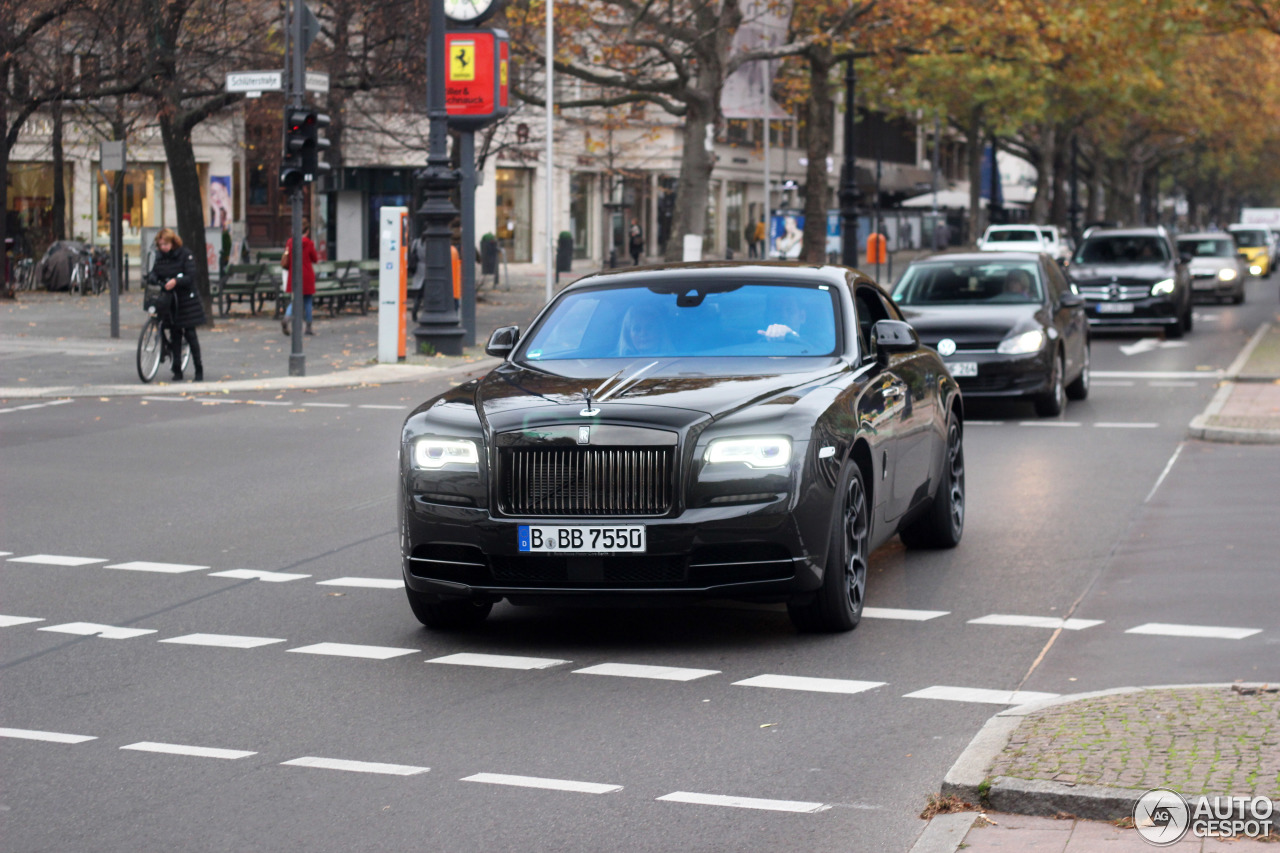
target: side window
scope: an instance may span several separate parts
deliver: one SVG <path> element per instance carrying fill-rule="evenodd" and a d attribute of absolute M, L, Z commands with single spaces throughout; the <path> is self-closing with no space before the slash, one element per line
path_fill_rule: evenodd
<path fill-rule="evenodd" d="M 1042 265 L 1047 274 L 1050 285 L 1050 292 L 1055 303 L 1059 301 L 1059 298 L 1062 294 L 1071 292 L 1071 286 L 1059 266 L 1055 263 L 1047 263 Z"/>

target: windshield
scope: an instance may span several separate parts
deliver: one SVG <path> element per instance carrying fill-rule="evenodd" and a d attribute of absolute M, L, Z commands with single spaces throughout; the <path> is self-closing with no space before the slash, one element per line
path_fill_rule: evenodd
<path fill-rule="evenodd" d="M 1088 239 L 1081 245 L 1074 257 L 1074 264 L 1134 264 L 1163 263 L 1169 260 L 1168 251 L 1165 241 L 1155 236 L 1101 235 Z"/>
<path fill-rule="evenodd" d="M 943 263 L 935 262 L 912 265 L 894 289 L 893 298 L 901 306 L 1004 304 L 1029 304 L 1043 302 L 1043 291 L 1037 263 L 1031 261 L 971 263 Z"/>
<path fill-rule="evenodd" d="M 522 357 L 530 361 L 655 357 L 814 356 L 835 354 L 837 342 L 836 293 L 827 285 L 796 286 L 779 284 L 701 285 L 690 283 L 653 288 L 640 286 L 597 287 L 572 292 L 559 299 L 522 345 Z"/>
<path fill-rule="evenodd" d="M 1234 257 L 1236 253 L 1236 247 L 1230 239 L 1209 238 L 1211 239 L 1187 239 L 1178 241 L 1179 252 L 1184 255 L 1188 254 L 1194 257 Z"/>
<path fill-rule="evenodd" d="M 1005 230 L 993 231 L 988 234 L 985 241 L 991 243 L 998 242 L 1040 242 L 1040 235 L 1038 231 L 1034 230 L 1018 229 L 1020 230 Z"/>
<path fill-rule="evenodd" d="M 1234 238 L 1237 245 L 1242 248 L 1254 248 L 1265 247 L 1267 244 L 1266 232 L 1262 230 L 1238 230 L 1231 233 Z"/>

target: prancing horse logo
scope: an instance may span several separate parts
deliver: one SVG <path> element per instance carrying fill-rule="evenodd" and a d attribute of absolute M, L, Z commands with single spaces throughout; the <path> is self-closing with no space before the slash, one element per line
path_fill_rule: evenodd
<path fill-rule="evenodd" d="M 578 444 L 585 445 L 590 443 L 590 426 L 580 426 L 578 430 L 578 436 L 577 440 Z"/>

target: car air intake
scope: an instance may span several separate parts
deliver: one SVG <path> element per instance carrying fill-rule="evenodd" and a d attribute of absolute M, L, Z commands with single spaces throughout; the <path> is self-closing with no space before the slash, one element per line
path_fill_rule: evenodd
<path fill-rule="evenodd" d="M 672 505 L 672 467 L 675 448 L 538 448 L 502 447 L 499 452 L 499 484 L 501 509 L 509 515 L 540 516 L 654 516 L 667 514 Z"/>

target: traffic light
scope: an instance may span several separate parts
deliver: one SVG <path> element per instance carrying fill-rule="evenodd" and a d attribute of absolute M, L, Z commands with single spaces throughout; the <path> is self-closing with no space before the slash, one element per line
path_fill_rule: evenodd
<path fill-rule="evenodd" d="M 320 132 L 331 124 L 328 116 L 309 109 L 287 109 L 285 119 L 285 136 L 284 155 L 280 176 L 280 186 L 293 189 L 304 183 L 313 182 L 316 175 L 328 172 L 330 167 L 320 160 L 321 153 L 329 148 L 330 142 Z"/>

